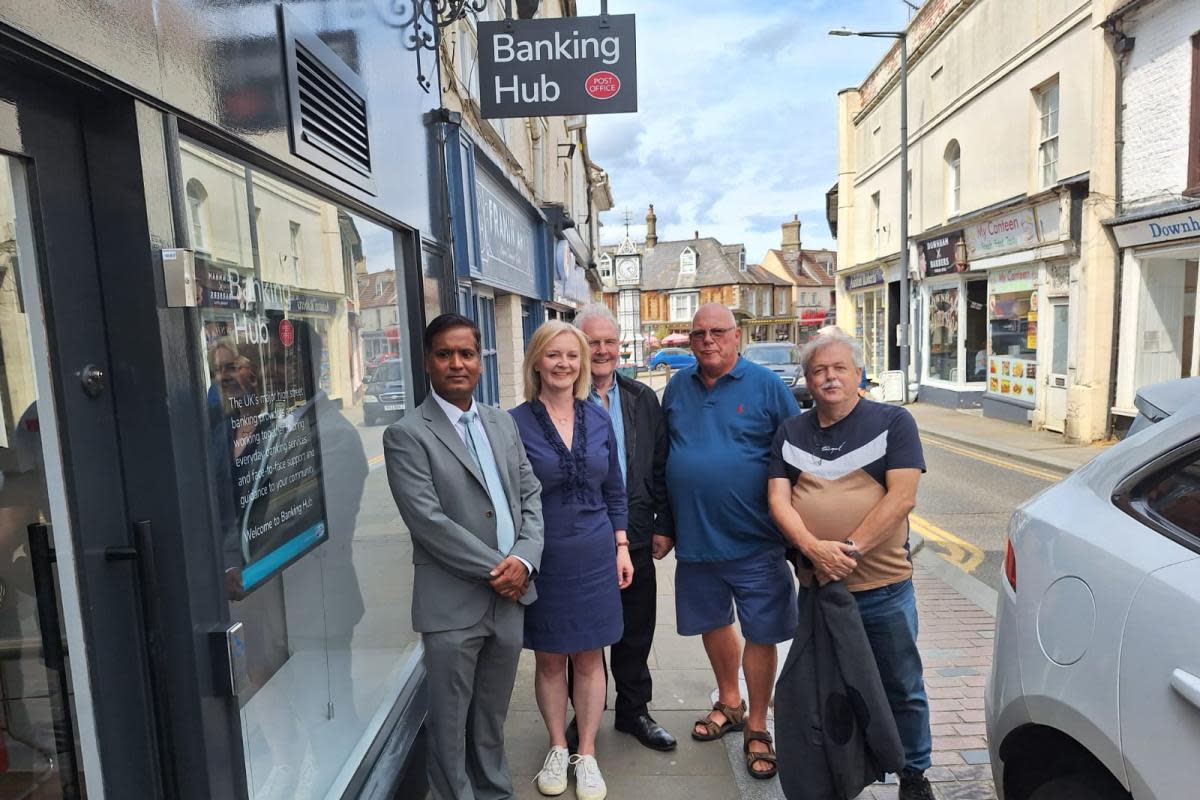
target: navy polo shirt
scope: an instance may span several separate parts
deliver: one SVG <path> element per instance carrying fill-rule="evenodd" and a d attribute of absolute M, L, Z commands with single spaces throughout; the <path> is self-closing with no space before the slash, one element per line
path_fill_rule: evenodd
<path fill-rule="evenodd" d="M 773 437 L 782 421 L 801 412 L 790 390 L 775 373 L 740 356 L 733 369 L 708 389 L 703 384 L 696 365 L 681 370 L 672 378 L 664 393 L 663 406 L 671 442 L 667 466 L 667 482 L 675 526 L 677 560 L 685 562 L 711 562 L 741 559 L 785 544 L 770 517 L 767 502 L 768 471 Z"/>

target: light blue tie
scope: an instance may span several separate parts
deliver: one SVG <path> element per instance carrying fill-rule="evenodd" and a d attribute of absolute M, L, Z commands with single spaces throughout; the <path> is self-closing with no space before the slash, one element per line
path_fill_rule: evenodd
<path fill-rule="evenodd" d="M 476 444 L 471 425 L 478 416 L 478 411 L 471 410 L 463 413 L 458 420 L 466 432 L 466 444 L 475 463 L 484 477 L 487 489 L 495 509 L 497 544 L 500 553 L 507 555 L 514 545 L 515 539 L 515 531 L 511 511 L 503 484 L 493 454 L 487 451 L 488 458 L 483 458 Z"/>

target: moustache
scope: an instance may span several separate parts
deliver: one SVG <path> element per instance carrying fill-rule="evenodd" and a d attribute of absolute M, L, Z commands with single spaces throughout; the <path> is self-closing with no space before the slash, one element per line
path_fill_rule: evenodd
<path fill-rule="evenodd" d="M 844 388 L 842 383 L 840 380 L 830 379 L 821 384 L 819 388 L 824 391 L 837 388 L 839 389 Z"/>

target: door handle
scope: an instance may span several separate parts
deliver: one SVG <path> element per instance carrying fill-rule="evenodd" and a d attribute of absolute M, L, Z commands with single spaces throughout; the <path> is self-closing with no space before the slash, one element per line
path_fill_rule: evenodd
<path fill-rule="evenodd" d="M 1172 674 L 1170 683 L 1173 689 L 1182 697 L 1198 709 L 1200 709 L 1200 678 L 1182 669 L 1175 669 Z"/>

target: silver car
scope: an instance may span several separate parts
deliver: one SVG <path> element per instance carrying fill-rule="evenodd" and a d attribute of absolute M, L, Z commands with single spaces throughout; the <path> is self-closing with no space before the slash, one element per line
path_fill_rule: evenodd
<path fill-rule="evenodd" d="M 1193 379 L 1144 391 L 1139 406 L 1146 417 L 1137 432 L 1024 505 L 1012 517 L 996 626 L 993 663 L 986 694 L 986 719 L 995 785 L 1002 800 L 1107 800 L 1119 798 L 1175 800 L 1200 796 L 1200 519 L 1200 381 Z"/>

